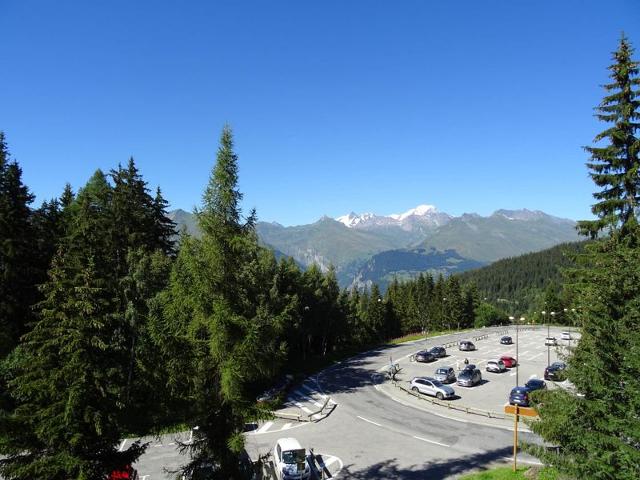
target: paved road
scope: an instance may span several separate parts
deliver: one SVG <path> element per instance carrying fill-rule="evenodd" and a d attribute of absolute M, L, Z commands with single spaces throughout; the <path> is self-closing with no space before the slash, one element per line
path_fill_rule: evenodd
<path fill-rule="evenodd" d="M 456 478 L 461 474 L 496 463 L 508 462 L 512 453 L 513 434 L 506 429 L 472 423 L 470 418 L 444 418 L 427 411 L 406 406 L 375 388 L 378 381 L 375 372 L 389 362 L 389 356 L 400 358 L 416 350 L 416 344 L 383 348 L 362 354 L 322 372 L 316 380 L 307 382 L 307 388 L 330 396 L 338 405 L 329 416 L 320 422 L 300 425 L 278 419 L 267 427 L 260 425 L 247 435 L 247 451 L 254 458 L 269 451 L 278 437 L 294 436 L 306 447 L 313 447 L 316 454 L 322 454 L 332 459 L 335 472 L 340 465 L 336 478 L 365 479 L 390 479 Z M 178 465 L 181 458 L 167 440 L 151 448 L 141 459 L 137 467 L 141 475 L 149 475 L 144 480 L 172 478 L 161 473 L 162 464 Z M 535 459 L 523 455 L 521 461 L 536 463 Z M 522 433 L 523 440 L 534 440 L 530 434 Z M 443 343 L 456 336 L 441 338 Z"/>

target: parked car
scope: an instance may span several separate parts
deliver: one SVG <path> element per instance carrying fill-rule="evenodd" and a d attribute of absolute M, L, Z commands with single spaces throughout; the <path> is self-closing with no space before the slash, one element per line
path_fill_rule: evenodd
<path fill-rule="evenodd" d="M 486 369 L 488 372 L 501 373 L 507 370 L 505 365 L 503 361 L 499 360 L 489 360 L 487 363 Z"/>
<path fill-rule="evenodd" d="M 468 387 L 474 386 L 482 381 L 482 378 L 480 370 L 476 368 L 477 369 L 466 369 L 461 372 L 458 376 L 458 380 L 457 381 L 458 385 Z"/>
<path fill-rule="evenodd" d="M 561 340 L 571 340 L 572 338 L 571 333 L 569 332 L 562 332 L 561 335 Z"/>
<path fill-rule="evenodd" d="M 443 383 L 452 383 L 456 381 L 456 377 L 454 369 L 451 367 L 441 367 L 436 369 L 434 377 L 437 380 Z"/>
<path fill-rule="evenodd" d="M 558 381 L 562 381 L 566 379 L 565 368 L 566 370 L 566 365 L 563 361 L 559 361 L 553 363 L 545 368 L 544 375 L 544 380 Z"/>
<path fill-rule="evenodd" d="M 469 341 L 464 340 L 459 342 L 459 350 L 462 351 L 472 351 L 476 350 L 476 348 L 474 344 L 470 341 Z"/>
<path fill-rule="evenodd" d="M 129 464 L 117 469 L 112 471 L 108 477 L 108 480 L 138 480 L 139 478 L 137 471 Z"/>
<path fill-rule="evenodd" d="M 434 378 L 428 377 L 415 377 L 409 382 L 411 390 L 436 397 L 440 400 L 447 398 L 451 398 L 455 397 L 455 392 L 453 388 L 447 385 L 442 384 L 442 383 Z"/>
<path fill-rule="evenodd" d="M 506 345 L 510 345 L 514 342 L 513 341 L 511 336 L 502 336 L 500 340 L 500 344 Z"/>
<path fill-rule="evenodd" d="M 528 380 L 525 385 L 526 388 L 531 392 L 537 390 L 546 389 L 546 383 L 542 380 L 533 378 L 533 379 Z"/>
<path fill-rule="evenodd" d="M 439 358 L 443 358 L 447 356 L 446 350 L 444 347 L 440 346 L 433 346 L 429 351 L 434 357 Z"/>
<path fill-rule="evenodd" d="M 504 363 L 505 367 L 510 368 L 511 368 L 515 367 L 518 363 L 517 364 L 517 359 L 513 357 L 504 355 L 506 356 L 500 356 L 500 360 Z"/>
<path fill-rule="evenodd" d="M 436 360 L 436 359 L 430 352 L 426 350 L 418 351 L 415 355 L 415 361 L 418 362 L 431 362 Z"/>
<path fill-rule="evenodd" d="M 555 337 L 546 337 L 545 342 L 545 346 L 555 346 L 557 345 L 557 341 Z"/>
<path fill-rule="evenodd" d="M 529 407 L 529 388 L 522 386 L 515 386 L 511 391 L 509 397 L 509 405 L 516 405 L 524 407 Z"/>
<path fill-rule="evenodd" d="M 301 446 L 297 439 L 289 437 L 278 439 L 273 450 L 274 465 L 277 476 L 279 480 L 305 480 L 311 478 L 311 471 L 310 466 L 306 457 L 306 451 Z"/>

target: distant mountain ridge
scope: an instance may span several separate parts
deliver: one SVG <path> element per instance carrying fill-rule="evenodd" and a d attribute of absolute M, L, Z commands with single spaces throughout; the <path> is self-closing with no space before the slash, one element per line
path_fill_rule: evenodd
<path fill-rule="evenodd" d="M 552 216 L 540 211 L 523 210 L 497 210 L 487 218 L 470 212 L 457 217 L 439 211 L 432 205 L 420 205 L 403 213 L 385 216 L 371 213 L 357 214 L 353 212 L 334 219 L 326 216 L 311 224 L 286 227 L 275 222 L 257 222 L 256 229 L 261 242 L 275 251 L 278 256 L 292 256 L 303 268 L 315 263 L 325 270 L 332 264 L 335 268 L 341 285 L 361 287 L 373 283 L 385 284 L 395 276 L 409 278 L 423 271 L 450 274 L 482 266 L 500 259 L 542 250 L 564 242 L 570 242 L 578 239 L 574 221 Z M 194 215 L 182 210 L 170 211 L 170 217 L 190 234 L 199 235 Z"/>

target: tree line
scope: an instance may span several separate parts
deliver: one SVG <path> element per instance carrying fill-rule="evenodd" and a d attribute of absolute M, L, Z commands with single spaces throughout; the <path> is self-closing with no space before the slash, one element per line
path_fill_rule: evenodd
<path fill-rule="evenodd" d="M 477 299 L 474 288 L 463 289 L 456 277 L 421 275 L 413 282 L 393 282 L 384 294 L 375 284 L 368 291 L 340 290 L 333 268 L 323 273 L 316 265 L 302 271 L 291 258 L 276 259 L 272 251 L 260 246 L 255 229 L 256 212 L 242 213 L 238 188 L 238 168 L 231 129 L 225 126 L 210 178 L 196 216 L 202 235 L 199 239 L 176 231 L 159 187 L 153 195 L 133 159 L 106 173 L 99 170 L 76 193 L 68 183 L 59 198 L 46 201 L 37 209 L 30 207 L 35 198 L 23 182 L 20 166 L 10 156 L 4 134 L 0 134 L 0 360 L 0 475 L 8 479 L 57 478 L 105 478 L 112 471 L 135 461 L 147 446 L 135 442 L 122 452 L 118 448 L 124 435 L 152 433 L 174 424 L 199 425 L 183 473 L 192 473 L 214 460 L 225 478 L 240 478 L 237 459 L 242 447 L 246 419 L 264 418 L 270 413 L 255 402 L 256 395 L 278 375 L 325 358 L 379 344 L 405 334 L 468 327 L 474 324 Z"/>
<path fill-rule="evenodd" d="M 242 449 L 245 420 L 269 416 L 267 408 L 255 402 L 256 394 L 272 378 L 296 365 L 379 343 L 409 333 L 502 323 L 512 307 L 490 304 L 472 283 L 425 274 L 409 282 L 394 281 L 383 294 L 375 284 L 369 291 L 340 291 L 332 268 L 325 272 L 314 266 L 302 272 L 292 259 L 275 260 L 274 253 L 260 245 L 255 229 L 256 213 L 241 211 L 242 194 L 238 189 L 238 163 L 230 127 L 224 127 L 213 169 L 196 215 L 202 236 L 197 239 L 182 233 L 176 243 L 175 226 L 167 216 L 167 203 L 158 188 L 153 196 L 133 160 L 107 173 L 98 170 L 76 194 L 68 184 L 59 197 L 32 209 L 34 197 L 22 181 L 20 165 L 10 157 L 4 135 L 0 133 L 0 475 L 7 479 L 99 479 L 137 459 L 147 446 L 136 441 L 123 451 L 118 448 L 124 435 L 155 432 L 170 424 L 199 425 L 192 442 L 181 447 L 190 454 L 181 472 L 191 474 L 215 462 L 220 478 L 243 478 L 238 459 Z M 531 427 L 544 438 L 561 446 L 560 455 L 552 456 L 537 447 L 529 446 L 543 459 L 577 478 L 638 478 L 640 428 L 637 412 L 640 372 L 639 342 L 640 292 L 638 204 L 640 200 L 638 67 L 627 39 L 622 38 L 611 69 L 613 79 L 597 115 L 611 126 L 595 139 L 608 145 L 589 147 L 591 176 L 599 187 L 593 212 L 597 220 L 579 223 L 581 231 L 595 240 L 577 258 L 576 268 L 566 270 L 563 284 L 569 295 L 561 299 L 553 288 L 545 292 L 545 305 L 580 305 L 582 338 L 569 360 L 568 376 L 582 396 L 556 390 L 542 393 L 538 405 L 541 421 Z"/>

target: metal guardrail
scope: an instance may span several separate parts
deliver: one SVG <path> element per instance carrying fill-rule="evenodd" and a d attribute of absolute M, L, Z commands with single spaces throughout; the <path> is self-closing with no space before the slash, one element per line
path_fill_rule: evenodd
<path fill-rule="evenodd" d="M 413 391 L 404 387 L 397 382 L 393 382 L 393 385 L 406 393 L 422 400 L 438 406 L 445 407 L 450 410 L 455 410 L 464 412 L 467 414 L 474 414 L 489 417 L 487 418 L 506 419 L 505 415 L 500 413 L 487 410 L 478 409 L 476 408 L 453 404 L 449 402 L 440 401 L 436 399 L 427 397 L 424 395 Z"/>

